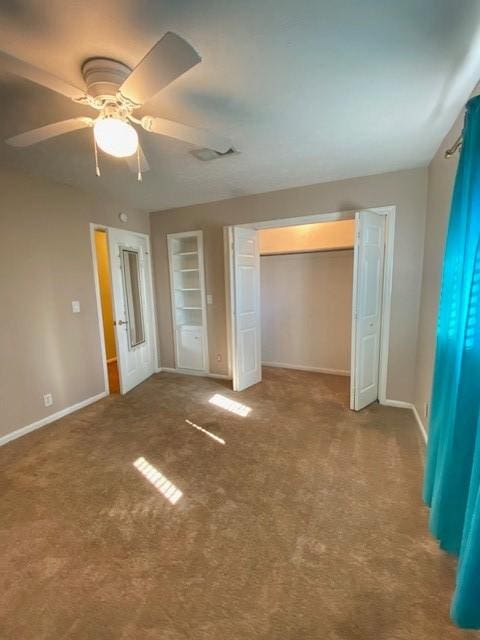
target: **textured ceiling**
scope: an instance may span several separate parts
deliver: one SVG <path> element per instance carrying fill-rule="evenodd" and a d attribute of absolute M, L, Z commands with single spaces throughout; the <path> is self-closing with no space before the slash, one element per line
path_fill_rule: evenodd
<path fill-rule="evenodd" d="M 204 61 L 165 89 L 145 107 L 144 112 L 211 129 L 232 139 L 240 154 L 206 163 L 192 157 L 189 145 L 143 132 L 140 136 L 152 169 L 138 185 L 124 162 L 101 157 L 102 178 L 94 176 L 91 131 L 84 129 L 23 150 L 1 145 L 0 163 L 113 196 L 125 203 L 148 211 L 427 164 L 477 81 L 480 68 L 480 8 L 477 0 L 407 0 L 386 2 L 382 0 L 172 0 L 168 3 L 157 0 L 48 0 L 10 0 L 0 4 L 0 48 L 81 86 L 81 62 L 92 56 L 112 57 L 133 66 L 167 30 L 175 31 L 191 42 Z M 88 108 L 75 105 L 64 97 L 0 72 L 0 139 L 53 121 L 91 112 Z"/>

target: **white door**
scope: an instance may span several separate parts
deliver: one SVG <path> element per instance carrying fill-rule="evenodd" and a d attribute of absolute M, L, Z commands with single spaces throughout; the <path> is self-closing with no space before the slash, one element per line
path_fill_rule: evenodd
<path fill-rule="evenodd" d="M 155 367 L 155 349 L 153 329 L 153 308 L 151 290 L 151 277 L 147 238 L 132 232 L 116 229 L 108 229 L 113 301 L 116 334 L 117 356 L 121 393 L 124 394 L 154 373 Z"/>
<path fill-rule="evenodd" d="M 232 365 L 233 387 L 234 391 L 240 391 L 261 381 L 261 342 L 260 329 L 261 325 L 260 312 L 260 265 L 257 234 L 256 230 L 239 227 L 232 227 L 229 234 L 231 281 L 231 316 L 232 338 Z"/>
<path fill-rule="evenodd" d="M 354 250 L 354 270 L 352 316 L 351 408 L 355 410 L 360 410 L 378 399 L 378 391 L 381 327 L 385 240 L 385 216 L 368 211 L 356 212 L 356 238 Z"/>

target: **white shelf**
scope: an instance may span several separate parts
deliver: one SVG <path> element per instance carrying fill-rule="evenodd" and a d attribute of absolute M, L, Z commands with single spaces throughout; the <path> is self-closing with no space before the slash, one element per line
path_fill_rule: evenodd
<path fill-rule="evenodd" d="M 202 372 L 208 371 L 208 347 L 207 314 L 205 286 L 203 243 L 202 231 L 191 231 L 167 235 L 171 289 L 171 307 L 175 345 L 175 360 L 177 368 L 195 370 Z"/>
<path fill-rule="evenodd" d="M 178 324 L 177 327 L 186 328 L 192 328 L 197 329 L 202 327 L 202 324 L 200 323 L 195 323 L 190 322 L 186 323 Z"/>

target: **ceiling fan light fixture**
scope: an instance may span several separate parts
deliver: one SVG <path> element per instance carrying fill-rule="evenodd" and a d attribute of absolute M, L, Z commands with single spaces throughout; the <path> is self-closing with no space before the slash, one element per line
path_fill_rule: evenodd
<path fill-rule="evenodd" d="M 121 158 L 128 157 L 136 153 L 138 146 L 138 135 L 134 127 L 127 122 L 119 118 L 111 117 L 105 117 L 97 120 L 94 125 L 94 132 L 95 140 L 99 148 L 106 153 L 115 157 Z"/>

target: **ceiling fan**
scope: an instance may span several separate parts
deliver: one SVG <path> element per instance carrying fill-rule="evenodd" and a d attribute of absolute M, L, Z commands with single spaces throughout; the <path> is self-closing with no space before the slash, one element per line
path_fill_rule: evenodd
<path fill-rule="evenodd" d="M 85 83 L 85 90 L 75 87 L 39 68 L 0 51 L 0 68 L 64 95 L 77 103 L 91 107 L 99 112 L 98 117 L 76 117 L 37 128 L 7 139 L 8 144 L 17 147 L 26 147 L 59 135 L 89 127 L 93 128 L 97 175 L 99 175 L 97 148 L 114 157 L 126 158 L 132 170 L 138 172 L 138 179 L 141 180 L 141 172 L 149 169 L 148 163 L 140 147 L 136 125 L 149 132 L 173 138 L 223 154 L 232 150 L 232 142 L 214 133 L 161 118 L 147 115 L 140 118 L 135 117 L 134 112 L 166 86 L 201 61 L 200 57 L 189 43 L 173 32 L 167 32 L 152 48 L 133 70 L 121 62 L 105 58 L 90 58 L 82 65 L 82 73 Z"/>

